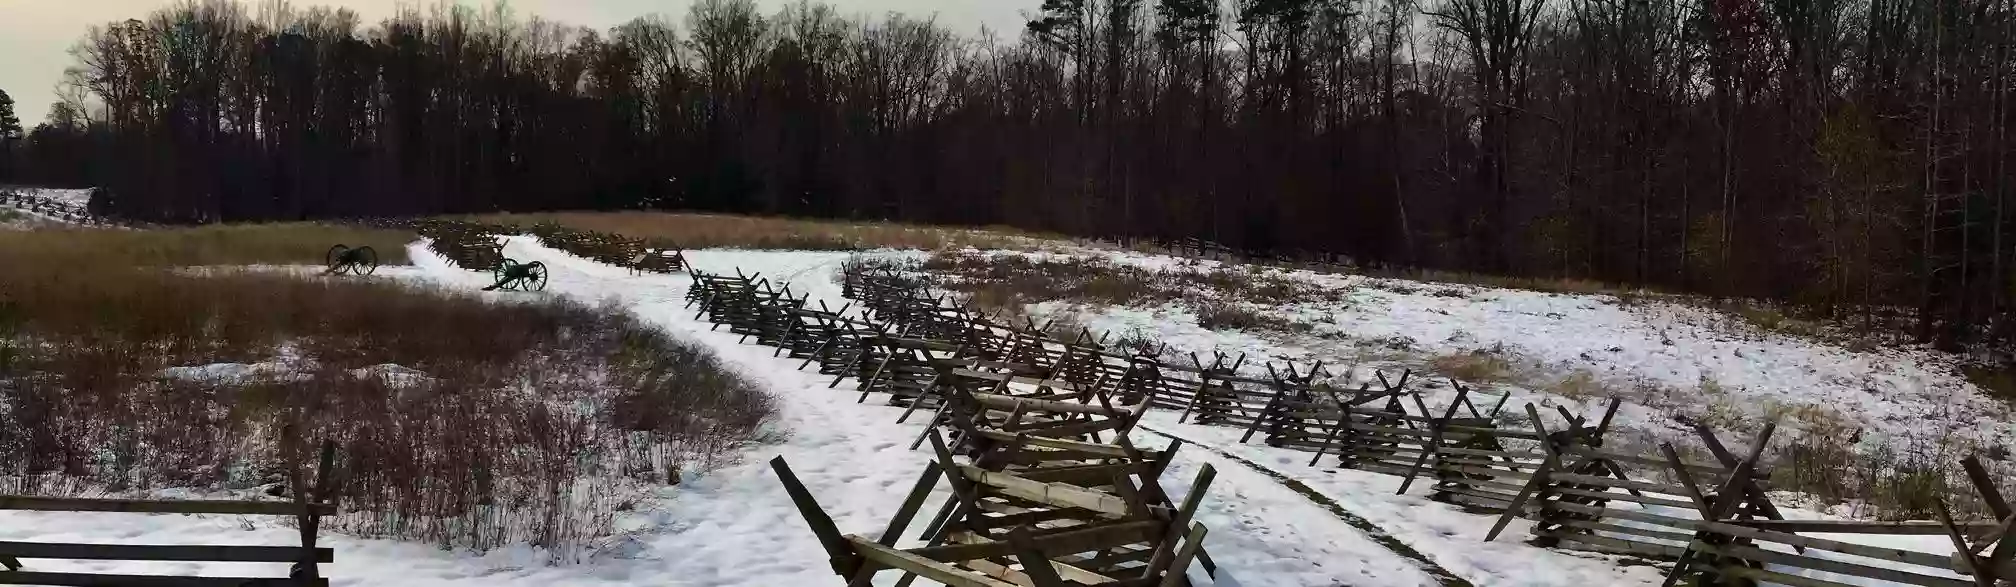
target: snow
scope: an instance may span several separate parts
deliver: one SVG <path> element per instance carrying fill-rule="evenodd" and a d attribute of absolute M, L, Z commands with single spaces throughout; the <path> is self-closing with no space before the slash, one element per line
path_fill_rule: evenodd
<path fill-rule="evenodd" d="M 300 379 L 303 375 L 293 366 L 275 362 L 249 363 L 219 363 L 196 366 L 171 367 L 161 370 L 160 376 L 171 379 L 201 383 L 238 384 L 261 381 L 284 381 Z"/>
<path fill-rule="evenodd" d="M 1920 348 L 1851 349 L 1838 344 L 1761 330 L 1734 317 L 1692 305 L 1648 299 L 1623 300 L 1611 295 L 1565 294 L 1276 269 L 1244 268 L 1345 293 L 1342 300 L 1247 307 L 1312 326 L 1308 335 L 1210 330 L 1199 326 L 1195 313 L 1180 303 L 1127 306 L 1080 306 L 1055 302 L 1032 306 L 1032 314 L 1069 313 L 1087 327 L 1115 335 L 1143 332 L 1186 352 L 1248 354 L 1248 367 L 1263 370 L 1266 361 L 1420 369 L 1427 358 L 1458 353 L 1496 353 L 1549 380 L 1586 372 L 1604 386 L 1599 398 L 1564 397 L 1535 389 L 1516 389 L 1513 403 L 1566 403 L 1594 412 L 1613 395 L 1626 399 L 1616 426 L 1668 440 L 1687 440 L 1692 434 L 1675 416 L 1697 417 L 1710 408 L 1731 410 L 1757 423 L 1773 412 L 1816 414 L 1863 430 L 1864 448 L 1879 446 L 1908 450 L 1959 443 L 1952 453 L 1999 445 L 2016 449 L 2016 431 L 2007 402 L 1988 396 L 1959 373 L 1952 356 Z M 1037 259 L 1073 259 L 1095 255 L 1115 264 L 1167 271 L 1205 272 L 1231 267 L 1220 262 L 1123 251 L 1079 248 L 1060 252 L 968 251 L 988 255 L 1019 255 Z M 1804 422 L 1787 420 L 1781 427 L 1798 430 Z"/>
<path fill-rule="evenodd" d="M 88 205 L 92 189 L 88 188 L 79 189 L 57 188 L 9 188 L 8 191 L 26 196 L 47 198 L 82 206 Z"/>
<path fill-rule="evenodd" d="M 486 292 L 497 300 L 559 296 L 592 303 L 610 301 L 684 339 L 700 343 L 779 398 L 780 413 L 765 441 L 720 468 L 691 475 L 618 518 L 619 531 L 579 565 L 547 566 L 545 553 L 521 546 L 481 554 L 443 551 L 426 545 L 335 535 L 322 538 L 337 554 L 323 572 L 337 585 L 535 587 L 589 585 L 760 586 L 837 583 L 824 555 L 766 462 L 783 455 L 844 533 L 879 534 L 929 457 L 906 447 L 923 429 L 921 419 L 896 425 L 898 410 L 875 403 L 858 404 L 850 385 L 829 390 L 829 378 L 717 330 L 683 306 L 689 276 L 642 274 L 572 257 L 527 237 L 507 237 L 505 255 L 522 262 L 541 261 L 552 271 L 547 293 Z M 1310 454 L 1237 442 L 1238 429 L 1177 423 L 1174 412 L 1150 412 L 1134 439 L 1145 447 L 1160 447 L 1174 437 L 1187 442 L 1162 482 L 1179 496 L 1206 463 L 1218 472 L 1197 519 L 1211 529 L 1205 545 L 1222 570 L 1217 585 L 1251 587 L 1333 585 L 1396 587 L 1445 584 L 1440 572 L 1478 586 L 1646 585 L 1662 580 L 1659 568 L 1620 565 L 1614 557 L 1524 545 L 1528 522 L 1518 520 L 1495 542 L 1481 540 L 1492 519 L 1426 499 L 1423 485 L 1402 496 L 1396 476 L 1307 465 Z M 1710 374 L 1743 398 L 1781 396 L 1836 402 L 1873 422 L 1970 391 L 1933 368 L 1914 366 L 1911 351 L 1856 353 L 1783 337 L 1738 335 L 1694 321 L 1683 307 L 1621 307 L 1599 296 L 1569 296 L 1454 286 L 1467 298 L 1380 290 L 1371 279 L 1306 274 L 1295 277 L 1352 289 L 1348 303 L 1291 306 L 1286 313 L 1334 315 L 1334 327 L 1357 340 L 1410 340 L 1414 352 L 1459 352 L 1500 346 L 1556 364 L 1598 369 L 1606 375 L 1678 382 Z M 0 511 L 0 540 L 150 544 L 296 544 L 297 534 L 273 520 L 238 517 Z M 1083 309 L 1096 329 L 1153 332 L 1181 349 L 1245 351 L 1260 359 L 1364 358 L 1371 355 L 1329 340 L 1206 331 L 1181 307 Z M 702 250 L 686 252 L 694 267 L 711 272 L 758 272 L 835 309 L 847 304 L 836 279 L 847 252 Z M 412 267 L 383 267 L 377 277 L 472 292 L 491 283 L 490 274 L 461 270 L 422 243 L 411 246 Z M 267 565 L 30 560 L 30 569 L 168 574 L 282 574 L 285 569 Z M 272 375 L 285 361 L 172 367 L 162 376 L 201 381 Z M 1943 554 L 1952 549 L 1927 536 L 1872 537 L 1830 537 Z M 394 364 L 353 371 L 357 375 L 424 385 L 426 374 Z M 1129 253 L 1115 256 L 1121 261 L 1177 269 L 1195 264 Z M 1986 417 L 1987 409 L 1970 403 L 1950 417 Z M 1654 425 L 1659 414 L 1638 410 L 1638 422 Z M 1789 517 L 1824 517 L 1814 512 L 1787 510 Z M 914 539 L 925 515 L 905 535 Z"/>

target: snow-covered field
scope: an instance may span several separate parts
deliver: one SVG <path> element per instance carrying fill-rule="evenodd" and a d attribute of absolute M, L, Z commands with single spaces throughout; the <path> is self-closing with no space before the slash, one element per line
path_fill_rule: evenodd
<path fill-rule="evenodd" d="M 738 461 L 659 490 L 655 500 L 619 517 L 620 532 L 581 564 L 554 567 L 530 549 L 508 549 L 479 555 L 382 540 L 329 535 L 337 560 L 323 571 L 337 585 L 483 585 L 490 587 L 601 585 L 776 586 L 840 583 L 765 461 L 782 454 L 845 533 L 873 533 L 887 522 L 928 457 L 905 447 L 923 430 L 921 419 L 896 425 L 897 410 L 857 395 L 763 346 L 739 344 L 737 335 L 714 331 L 684 306 L 685 275 L 635 275 L 514 237 L 506 244 L 507 257 L 547 263 L 552 275 L 546 294 L 490 293 L 495 296 L 549 295 L 616 304 L 677 335 L 712 347 L 725 363 L 759 381 L 781 400 L 773 442 L 747 450 Z M 1710 376 L 1746 405 L 1769 400 L 1826 403 L 1881 432 L 1904 435 L 1916 424 L 1900 419 L 1935 418 L 1991 440 L 2011 434 L 1997 410 L 1928 354 L 1905 351 L 1856 352 L 1711 322 L 1706 313 L 1675 305 L 1619 305 L 1600 296 L 1559 295 L 1453 286 L 1464 295 L 1450 298 L 1356 277 L 1298 274 L 1291 277 L 1352 291 L 1347 301 L 1279 309 L 1341 332 L 1343 340 L 1313 336 L 1293 338 L 1207 331 L 1182 307 L 1077 309 L 1090 326 L 1119 333 L 1142 329 L 1186 350 L 1244 352 L 1262 358 L 1373 366 L 1352 340 L 1408 340 L 1414 352 L 1437 353 L 1503 348 L 1565 370 L 1586 369 L 1617 380 L 1650 380 L 1690 388 Z M 1179 437 L 1187 443 L 1164 481 L 1179 495 L 1204 463 L 1219 471 L 1198 520 L 1211 529 L 1206 548 L 1222 569 L 1217 585 L 1406 587 L 1419 585 L 1590 586 L 1658 584 L 1664 571 L 1603 556 L 1527 546 L 1525 521 L 1516 522 L 1498 542 L 1481 541 L 1492 519 L 1428 500 L 1423 490 L 1397 495 L 1399 477 L 1307 465 L 1308 454 L 1236 442 L 1238 430 L 1175 423 L 1175 414 L 1151 413 L 1135 439 L 1148 447 Z M 293 544 L 294 530 L 238 517 L 20 512 L 0 512 L 0 540 L 158 544 Z M 836 277 L 847 253 L 700 250 L 686 253 L 697 269 L 760 272 L 836 309 L 844 304 Z M 411 267 L 382 267 L 378 277 L 465 291 L 489 284 L 489 274 L 461 270 L 416 243 Z M 29 561 L 34 569 L 225 575 L 285 572 L 257 565 Z M 195 367 L 175 375 L 198 378 L 257 375 L 259 365 Z M 1901 537 L 1886 544 L 1935 553 L 1951 552 L 1943 537 Z M 1129 253 L 1079 251 L 1167 269 L 1187 266 L 1174 259 Z M 1632 425 L 1661 430 L 1671 416 L 1644 406 L 1625 414 Z"/>
<path fill-rule="evenodd" d="M 1852 349 L 1836 344 L 1762 330 L 1738 318 L 1693 305 L 1647 299 L 1622 300 L 1612 295 L 1563 294 L 1299 271 L 1237 267 L 1344 293 L 1343 299 L 1260 306 L 1240 301 L 1234 304 L 1310 326 L 1304 334 L 1210 330 L 1199 325 L 1196 313 L 1184 303 L 1121 306 L 1089 306 L 1052 302 L 1031 307 L 1031 314 L 1067 313 L 1095 331 L 1145 334 L 1184 352 L 1246 354 L 1248 367 L 1264 374 L 1266 360 L 1359 366 L 1349 377 L 1363 382 L 1374 368 L 1420 370 L 1431 357 L 1481 352 L 1508 359 L 1526 380 L 1557 381 L 1581 375 L 1597 385 L 1572 398 L 1544 385 L 1501 385 L 1492 391 L 1513 392 L 1513 406 L 1526 402 L 1579 405 L 1582 411 L 1596 411 L 1613 396 L 1626 400 L 1616 425 L 1648 438 L 1684 440 L 1693 434 L 1683 421 L 1741 421 L 1753 429 L 1769 416 L 1785 415 L 1781 427 L 1794 433 L 1815 423 L 1840 424 L 1848 430 L 1815 430 L 1840 434 L 1858 430 L 1863 448 L 1885 446 L 1901 452 L 1945 448 L 1951 454 L 2016 448 L 2016 424 L 2006 401 L 1990 397 L 1960 374 L 1951 355 L 1928 350 L 1899 348 Z M 1110 263 L 1167 271 L 1207 272 L 1229 267 L 1216 261 L 1076 247 L 1039 253 L 988 251 L 979 254 L 1065 260 L 1096 256 Z"/>

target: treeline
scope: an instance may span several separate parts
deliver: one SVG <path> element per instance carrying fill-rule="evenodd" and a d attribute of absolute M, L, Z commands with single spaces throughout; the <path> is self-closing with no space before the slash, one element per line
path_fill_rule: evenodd
<path fill-rule="evenodd" d="M 1601 280 L 1789 300 L 1837 316 L 1865 316 L 1868 308 L 1915 310 L 1920 336 L 1947 342 L 1997 338 L 2010 302 L 2016 238 L 2008 239 L 2011 0 L 1229 0 L 1043 0 L 1025 29 L 972 37 L 911 16 L 854 17 L 808 2 L 765 15 L 749 0 L 696 0 L 681 20 L 647 16 L 602 33 L 489 9 L 411 10 L 369 26 L 349 11 L 205 0 L 91 30 L 76 50 L 72 96 L 18 149 L 25 174 L 107 187 L 109 211 L 145 220 L 186 222 L 571 208 L 669 208 L 1024 227 L 1095 236 L 1207 238 L 1246 249 L 1342 252 L 1362 262 Z"/>

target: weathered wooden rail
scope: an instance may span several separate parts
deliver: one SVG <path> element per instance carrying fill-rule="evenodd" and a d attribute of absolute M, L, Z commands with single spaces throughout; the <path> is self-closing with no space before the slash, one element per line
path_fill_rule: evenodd
<path fill-rule="evenodd" d="M 229 587 L 265 585 L 276 586 L 314 586 L 330 584 L 321 574 L 319 564 L 333 562 L 333 548 L 317 546 L 320 519 L 338 513 L 331 483 L 334 443 L 323 443 L 313 487 L 303 483 L 297 470 L 290 480 L 295 501 L 157 500 L 0 496 L 0 510 L 289 516 L 294 518 L 301 540 L 300 546 L 164 545 L 94 544 L 0 541 L 0 584 L 94 587 L 112 585 L 122 586 Z M 287 563 L 291 568 L 285 577 L 204 577 L 43 571 L 32 568 L 21 559 L 114 560 L 170 562 Z"/>

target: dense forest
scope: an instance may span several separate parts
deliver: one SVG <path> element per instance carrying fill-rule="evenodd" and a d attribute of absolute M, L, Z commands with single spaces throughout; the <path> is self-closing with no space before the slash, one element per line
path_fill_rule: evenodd
<path fill-rule="evenodd" d="M 152 221 L 199 222 L 510 210 L 656 208 L 1022 227 L 1098 237 L 1200 237 L 1251 250 L 1324 250 L 1366 263 L 1600 280 L 1785 300 L 1837 317 L 1916 313 L 1919 336 L 1944 343 L 2000 339 L 2016 286 L 2016 242 L 2009 211 L 2012 0 L 1040 0 L 1024 29 L 967 35 L 907 15 L 853 16 L 821 3 L 797 3 L 771 14 L 748 0 L 695 0 L 682 16 L 647 16 L 602 32 L 492 8 L 412 9 L 373 24 L 345 10 L 203 0 L 89 30 L 77 46 L 61 102 L 6 155 L 17 181 L 101 185 L 105 212 Z"/>

